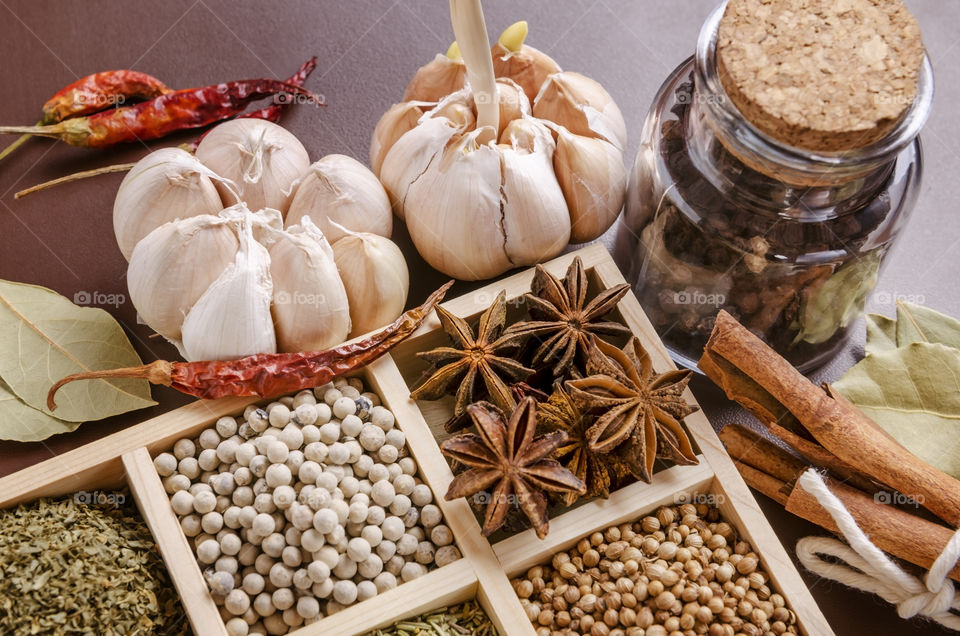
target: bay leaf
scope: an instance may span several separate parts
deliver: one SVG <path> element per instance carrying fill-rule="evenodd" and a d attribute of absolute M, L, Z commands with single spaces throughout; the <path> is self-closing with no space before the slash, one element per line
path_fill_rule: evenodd
<path fill-rule="evenodd" d="M 905 346 L 873 353 L 851 368 L 833 387 L 842 394 L 915 455 L 934 466 L 960 479 L 960 350 L 937 343 L 914 342 Z"/>
<path fill-rule="evenodd" d="M 141 361 L 118 323 L 103 309 L 76 306 L 63 296 L 43 287 L 0 280 L 0 376 L 14 393 L 29 406 L 50 414 L 46 407 L 47 392 L 54 382 L 69 374 L 93 370 L 142 365 Z M 95 420 L 155 405 L 150 396 L 149 384 L 144 380 L 97 379 L 69 384 L 58 392 L 56 418 L 72 422 Z"/>
<path fill-rule="evenodd" d="M 31 407 L 19 399 L 1 379 L 0 382 L 0 439 L 25 442 L 39 441 L 60 433 L 71 432 L 79 426 L 79 422 L 68 422 L 58 419 Z"/>
<path fill-rule="evenodd" d="M 951 347 L 960 349 L 960 321 L 922 305 L 902 301 L 897 303 L 897 343 L 899 347 L 915 342 L 939 343 Z"/>
<path fill-rule="evenodd" d="M 866 326 L 866 340 L 865 351 L 867 355 L 897 348 L 897 322 L 896 320 L 880 314 L 868 314 L 865 316 Z"/>
<path fill-rule="evenodd" d="M 858 317 L 863 310 L 867 297 L 877 282 L 881 254 L 879 250 L 874 250 L 844 264 L 835 270 L 825 282 L 803 299 L 799 333 L 793 341 L 794 346 L 802 340 L 813 345 L 828 341 L 839 330 L 846 327 Z"/>

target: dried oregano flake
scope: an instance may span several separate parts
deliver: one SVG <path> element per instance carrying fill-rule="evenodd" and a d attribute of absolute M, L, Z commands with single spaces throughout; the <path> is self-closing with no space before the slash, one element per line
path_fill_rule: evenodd
<path fill-rule="evenodd" d="M 0 511 L 0 634 L 97 634 L 101 636 L 144 634 L 180 635 L 189 633 L 183 612 L 149 531 L 134 509 L 129 496 L 118 493 L 107 497 L 93 496 L 41 500 Z"/>

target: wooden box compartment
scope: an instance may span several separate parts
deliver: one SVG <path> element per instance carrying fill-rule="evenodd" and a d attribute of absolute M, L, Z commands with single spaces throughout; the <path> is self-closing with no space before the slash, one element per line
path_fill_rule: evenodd
<path fill-rule="evenodd" d="M 714 495 L 723 517 L 753 545 L 773 583 L 797 615 L 801 632 L 810 636 L 829 635 L 833 633 L 773 531 L 702 412 L 686 417 L 685 424 L 698 451 L 699 465 L 661 467 L 650 484 L 633 483 L 611 493 L 608 499 L 594 499 L 551 517 L 550 534 L 541 542 L 531 529 L 491 542 L 482 535 L 480 525 L 466 500 L 445 501 L 443 497 L 453 475 L 437 444 L 452 406 L 448 400 L 416 403 L 408 397 L 424 366 L 414 353 L 445 342 L 437 317 L 431 316 L 416 334 L 362 372 L 365 382 L 394 414 L 424 482 L 429 485 L 464 558 L 291 633 L 300 636 L 359 634 L 440 607 L 476 597 L 501 634 L 530 636 L 535 633 L 508 581 L 595 531 L 636 519 L 660 506 L 675 503 L 681 494 L 708 493 Z M 127 483 L 157 542 L 195 633 L 205 635 L 226 634 L 224 625 L 150 458 L 170 448 L 177 439 L 195 436 L 225 415 L 237 415 L 259 399 L 229 398 L 215 401 L 198 401 L 0 479 L 0 508 L 44 496 L 57 496 L 84 490 L 117 488 Z M 531 284 L 532 268 L 444 303 L 444 307 L 460 317 L 474 317 L 485 309 L 502 288 L 515 307 Z M 551 273 L 561 277 L 575 256 L 580 255 L 593 287 L 606 288 L 625 281 L 603 246 L 593 245 L 544 264 Z M 619 316 L 649 352 L 657 372 L 674 366 L 632 293 L 627 293 L 618 306 Z"/>

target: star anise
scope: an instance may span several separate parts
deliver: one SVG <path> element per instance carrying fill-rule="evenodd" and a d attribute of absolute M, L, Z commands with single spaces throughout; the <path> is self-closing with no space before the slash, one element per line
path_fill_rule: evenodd
<path fill-rule="evenodd" d="M 533 367 L 556 361 L 552 371 L 557 377 L 571 370 L 571 363 L 578 354 L 581 361 L 585 361 L 591 334 L 613 336 L 630 334 L 629 329 L 620 323 L 600 320 L 613 309 L 629 289 L 629 284 L 620 284 L 604 290 L 588 301 L 588 280 L 580 257 L 576 257 L 561 281 L 541 266 L 537 265 L 530 292 L 524 296 L 533 320 L 516 323 L 507 330 L 507 334 L 521 336 L 536 336 L 543 339 L 533 356 Z"/>
<path fill-rule="evenodd" d="M 554 457 L 565 462 L 566 467 L 587 486 L 586 497 L 599 496 L 605 498 L 609 496 L 611 477 L 607 465 L 609 457 L 590 448 L 586 434 L 591 422 L 590 418 L 584 417 L 562 385 L 558 384 L 554 391 L 546 402 L 541 403 L 538 408 L 538 422 L 548 430 L 564 431 L 568 439 L 555 451 Z M 564 502 L 568 507 L 578 499 L 577 493 L 565 493 Z"/>
<path fill-rule="evenodd" d="M 588 377 L 569 381 L 565 385 L 574 403 L 585 413 L 596 413 L 598 417 L 586 434 L 590 449 L 612 453 L 612 464 L 619 476 L 631 475 L 646 482 L 651 480 L 653 465 L 657 456 L 680 464 L 695 464 L 698 460 L 680 420 L 699 409 L 685 401 L 682 395 L 690 379 L 690 370 L 672 370 L 662 374 L 655 374 L 649 356 L 636 337 L 632 337 L 623 351 L 599 339 L 594 339 L 587 365 Z"/>
<path fill-rule="evenodd" d="M 564 442 L 565 436 L 560 430 L 536 437 L 536 401 L 527 396 L 507 419 L 503 411 L 487 401 L 469 405 L 467 411 L 478 432 L 457 435 L 443 442 L 441 449 L 444 454 L 467 466 L 467 470 L 455 476 L 445 496 L 447 501 L 490 491 L 483 527 L 483 534 L 488 536 L 502 526 L 512 505 L 516 503 L 529 519 L 540 539 L 544 538 L 549 530 L 546 491 L 560 493 L 574 492 L 583 494 L 587 488 L 584 483 L 550 456 Z"/>
<path fill-rule="evenodd" d="M 532 375 L 534 371 L 509 357 L 509 353 L 519 348 L 520 338 L 514 335 L 503 334 L 506 317 L 505 292 L 501 291 L 491 306 L 481 315 L 476 334 L 466 321 L 437 306 L 436 312 L 443 328 L 455 346 L 438 348 L 416 354 L 432 365 L 430 375 L 410 394 L 413 399 L 435 400 L 449 394 L 456 395 L 454 414 L 449 423 L 453 429 L 466 412 L 466 407 L 480 398 L 477 384 L 482 384 L 486 396 L 504 410 L 512 411 L 517 404 L 511 385 Z"/>

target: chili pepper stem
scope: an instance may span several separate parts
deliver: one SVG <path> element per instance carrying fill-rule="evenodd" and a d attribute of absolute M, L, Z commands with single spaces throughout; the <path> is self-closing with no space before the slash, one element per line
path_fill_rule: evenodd
<path fill-rule="evenodd" d="M 54 384 L 48 392 L 47 401 L 47 406 L 50 411 L 54 411 L 57 407 L 54 399 L 57 392 L 63 385 L 76 380 L 89 379 L 108 379 L 112 378 L 135 379 L 146 379 L 152 384 L 171 385 L 172 379 L 173 363 L 163 360 L 158 360 L 149 364 L 133 367 L 101 370 L 74 374 L 65 377 Z"/>
<path fill-rule="evenodd" d="M 17 192 L 13 197 L 16 199 L 59 185 L 92 177 L 104 174 L 126 172 L 132 169 L 137 163 L 126 163 L 122 164 L 116 164 L 95 169 L 75 173 L 41 183 Z"/>
<path fill-rule="evenodd" d="M 33 135 L 24 134 L 19 138 L 0 151 L 0 160 L 2 160 L 12 153 L 18 148 L 24 144 Z"/>
<path fill-rule="evenodd" d="M 56 138 L 66 130 L 62 124 L 55 124 L 47 126 L 38 125 L 34 126 L 4 126 L 0 127 L 0 134 L 20 134 L 26 136 L 39 136 Z"/>

